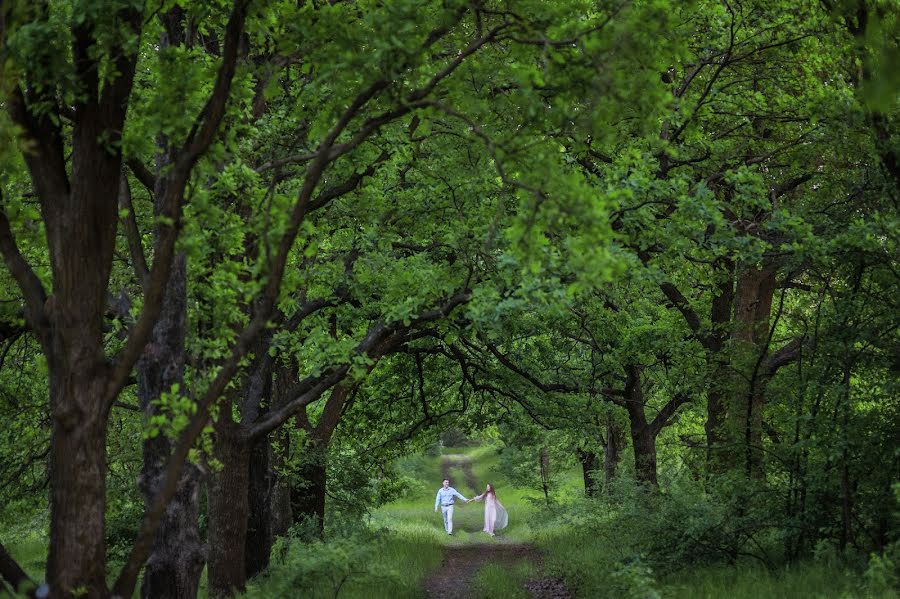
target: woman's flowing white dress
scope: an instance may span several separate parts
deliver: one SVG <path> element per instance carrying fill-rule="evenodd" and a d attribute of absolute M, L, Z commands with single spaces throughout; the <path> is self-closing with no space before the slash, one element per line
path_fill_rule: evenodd
<path fill-rule="evenodd" d="M 473 498 L 477 501 L 485 500 L 484 523 L 483 531 L 493 535 L 495 530 L 499 530 L 505 528 L 508 524 L 508 512 L 496 498 L 495 494 L 489 494 L 485 493 Z"/>

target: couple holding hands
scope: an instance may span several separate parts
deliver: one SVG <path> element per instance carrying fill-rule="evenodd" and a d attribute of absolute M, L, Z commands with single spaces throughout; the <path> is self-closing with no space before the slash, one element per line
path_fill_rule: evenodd
<path fill-rule="evenodd" d="M 457 497 L 466 503 L 484 500 L 485 504 L 483 531 L 494 537 L 495 531 L 506 527 L 508 523 L 508 516 L 507 512 L 498 499 L 492 485 L 488 483 L 485 492 L 471 499 L 467 499 L 451 486 L 449 479 L 444 479 L 442 486 L 437 493 L 434 511 L 442 510 L 445 531 L 449 535 L 453 535 L 453 514 L 454 504 Z"/>

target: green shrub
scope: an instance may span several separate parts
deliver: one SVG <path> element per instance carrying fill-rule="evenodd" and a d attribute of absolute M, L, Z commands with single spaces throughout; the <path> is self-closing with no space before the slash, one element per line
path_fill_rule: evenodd
<path fill-rule="evenodd" d="M 440 547 L 435 538 L 429 531 L 405 530 L 403 534 L 387 531 L 371 531 L 362 529 L 349 536 L 320 541 L 305 542 L 293 536 L 279 539 L 273 549 L 271 565 L 265 574 L 251 581 L 246 594 L 247 598 L 269 598 L 299 596 L 317 599 L 336 597 L 364 597 L 398 599 L 417 597 L 420 593 L 422 581 L 426 574 L 440 563 L 441 555 Z"/>
<path fill-rule="evenodd" d="M 900 543 L 894 543 L 886 549 L 882 555 L 872 554 L 863 576 L 865 581 L 865 588 L 869 597 L 896 597 L 900 588 Z"/>

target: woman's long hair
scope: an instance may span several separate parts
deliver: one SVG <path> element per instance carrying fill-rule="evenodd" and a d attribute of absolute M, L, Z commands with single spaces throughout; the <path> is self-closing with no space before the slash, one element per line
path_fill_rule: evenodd
<path fill-rule="evenodd" d="M 496 500 L 496 493 L 492 484 L 491 483 L 487 483 L 486 492 L 485 490 L 485 495 L 492 495 Z"/>

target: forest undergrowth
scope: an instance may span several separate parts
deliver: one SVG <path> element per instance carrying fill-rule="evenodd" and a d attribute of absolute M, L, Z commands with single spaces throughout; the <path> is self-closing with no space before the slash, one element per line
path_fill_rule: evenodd
<path fill-rule="evenodd" d="M 623 479 L 602 498 L 584 499 L 578 470 L 569 466 L 557 474 L 549 503 L 539 489 L 516 486 L 516 475 L 505 468 L 504 447 L 485 445 L 476 447 L 446 448 L 403 458 L 394 465 L 402 481 L 400 495 L 369 513 L 364 522 L 335 521 L 329 527 L 326 541 L 307 542 L 300 531 L 278 543 L 268 574 L 251 582 L 246 598 L 290 596 L 296 589 L 313 589 L 311 597 L 358 597 L 411 598 L 425 595 L 424 583 L 441 565 L 443 554 L 450 549 L 490 542 L 534 546 L 543 557 L 539 570 L 527 560 L 512 566 L 493 564 L 487 556 L 466 589 L 468 597 L 529 597 L 524 583 L 538 575 L 560 578 L 574 596 L 589 598 L 681 599 L 708 598 L 856 598 L 885 599 L 896 597 L 898 556 L 896 548 L 881 555 L 840 556 L 835 548 L 822 544 L 813 558 L 789 564 L 780 554 L 778 537 L 774 530 L 755 541 L 763 557 L 736 548 L 741 544 L 728 536 L 760 514 L 749 514 L 742 523 L 726 519 L 727 509 L 674 484 L 665 491 L 649 496 Z M 510 526 L 492 541 L 481 533 L 481 504 L 458 506 L 455 517 L 455 536 L 447 537 L 431 507 L 446 456 L 469 459 L 479 488 L 470 488 L 458 466 L 449 471 L 454 485 L 469 498 L 491 481 L 510 514 Z"/>

